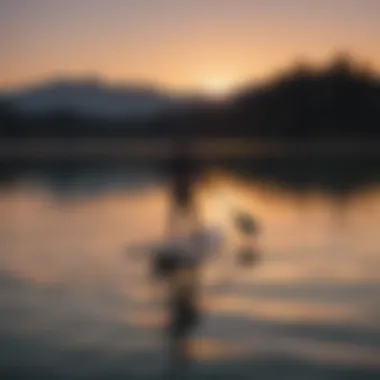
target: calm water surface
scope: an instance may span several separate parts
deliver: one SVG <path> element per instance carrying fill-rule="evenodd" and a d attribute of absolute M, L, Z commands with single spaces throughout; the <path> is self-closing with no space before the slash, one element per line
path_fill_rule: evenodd
<path fill-rule="evenodd" d="M 212 180 L 198 192 L 201 214 L 206 224 L 222 226 L 228 238 L 226 252 L 205 268 L 202 303 L 205 313 L 203 324 L 194 334 L 194 378 L 230 378 L 238 373 L 241 378 L 278 379 L 302 379 L 328 378 L 347 379 L 376 378 L 380 371 L 380 184 L 372 183 L 342 198 L 335 193 L 312 188 L 302 193 L 240 174 L 235 170 L 212 171 Z M 166 318 L 162 305 L 163 289 L 149 281 L 147 259 L 126 256 L 126 247 L 154 242 L 163 238 L 168 200 L 166 184 L 153 169 L 129 167 L 114 167 L 85 171 L 71 177 L 65 171 L 58 175 L 18 174 L 0 188 L 0 372 L 11 379 L 122 379 L 159 378 L 159 370 L 163 367 L 162 328 Z M 240 269 L 235 264 L 236 241 L 231 228 L 231 212 L 237 209 L 249 211 L 259 219 L 263 228 L 260 243 L 263 254 L 261 263 L 254 269 Z"/>

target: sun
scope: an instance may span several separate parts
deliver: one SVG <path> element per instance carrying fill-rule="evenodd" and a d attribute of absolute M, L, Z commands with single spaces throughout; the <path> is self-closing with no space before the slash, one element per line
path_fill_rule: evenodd
<path fill-rule="evenodd" d="M 222 99 L 228 97 L 232 92 L 235 86 L 234 81 L 228 78 L 218 77 L 220 78 L 213 78 L 208 80 L 204 82 L 203 87 L 203 91 L 206 96 L 217 99 Z"/>

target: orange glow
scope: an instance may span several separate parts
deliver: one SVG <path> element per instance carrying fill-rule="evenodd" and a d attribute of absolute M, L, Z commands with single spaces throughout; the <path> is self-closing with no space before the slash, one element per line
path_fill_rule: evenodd
<path fill-rule="evenodd" d="M 168 0 L 146 2 L 114 1 L 87 0 L 60 2 L 60 6 L 54 6 L 52 2 L 39 2 L 35 4 L 25 0 L 20 0 L 12 6 L 0 3 L 0 73 L 0 88 L 20 86 L 58 76 L 81 77 L 95 76 L 111 82 L 144 83 L 175 91 L 202 91 L 218 96 L 228 93 L 234 85 L 262 79 L 275 73 L 299 59 L 321 64 L 340 50 L 352 52 L 353 56 L 370 63 L 376 68 L 380 68 L 378 15 L 380 6 L 375 2 L 353 1 L 349 4 L 324 0 L 316 2 L 303 2 L 294 0 L 281 2 L 270 0 L 261 4 L 245 0 L 225 1 L 207 0 L 176 3 Z"/>
<path fill-rule="evenodd" d="M 229 95 L 234 91 L 236 84 L 234 79 L 230 79 L 226 77 L 216 77 L 206 81 L 203 87 L 203 91 L 205 94 L 207 96 L 218 99 L 227 97 Z"/>

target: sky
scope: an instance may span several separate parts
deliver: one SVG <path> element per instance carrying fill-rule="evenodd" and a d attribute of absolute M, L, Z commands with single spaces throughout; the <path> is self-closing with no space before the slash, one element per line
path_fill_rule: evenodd
<path fill-rule="evenodd" d="M 309 61 L 320 65 L 339 52 L 348 52 L 376 69 L 380 70 L 380 1 L 376 0 L 0 0 L 0 88 L 7 89 L 28 85 L 58 77 L 98 77 L 110 83 L 138 83 L 163 87 L 175 91 L 222 91 L 242 83 L 262 80 L 298 61 Z"/>

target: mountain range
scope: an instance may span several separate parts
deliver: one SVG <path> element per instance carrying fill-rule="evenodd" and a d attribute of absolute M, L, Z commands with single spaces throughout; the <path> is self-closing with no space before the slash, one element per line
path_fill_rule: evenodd
<path fill-rule="evenodd" d="M 68 80 L 52 81 L 22 90 L 9 92 L 0 97 L 0 137 L 14 138 L 45 137 L 67 138 L 88 137 L 106 138 L 153 137 L 232 137 L 279 140 L 314 139 L 380 139 L 380 77 L 378 73 L 352 59 L 339 57 L 325 67 L 317 68 L 299 65 L 260 85 L 246 86 L 222 102 L 213 102 L 200 96 L 177 96 L 149 87 L 125 85 L 112 86 L 96 80 Z"/>
<path fill-rule="evenodd" d="M 65 113 L 88 119 L 95 118 L 109 120 L 121 119 L 148 120 L 169 112 L 185 109 L 201 101 L 200 97 L 194 96 L 175 96 L 149 87 L 126 85 L 113 86 L 95 79 L 62 79 L 47 82 L 24 89 L 0 93 L 0 100 L 10 103 L 17 111 L 27 116 L 40 116 L 50 114 Z"/>

